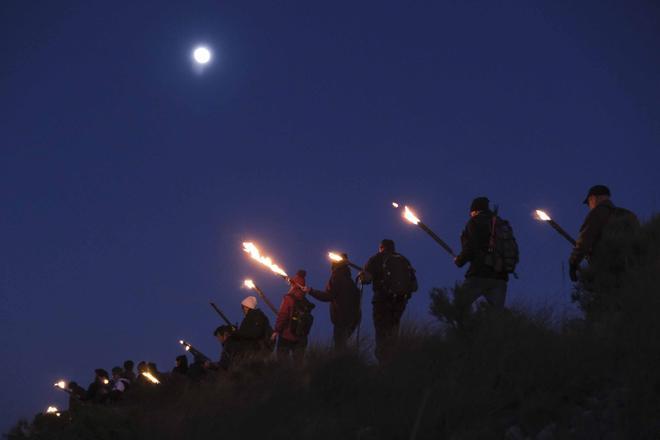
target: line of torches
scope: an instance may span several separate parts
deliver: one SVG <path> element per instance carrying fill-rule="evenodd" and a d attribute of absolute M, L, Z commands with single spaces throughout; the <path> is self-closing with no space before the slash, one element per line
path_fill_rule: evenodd
<path fill-rule="evenodd" d="M 263 256 L 256 245 L 251 242 L 243 242 L 243 249 L 253 259 L 287 282 L 301 288 L 303 288 L 288 276 L 286 272 L 269 257 Z M 451 247 L 424 223 L 420 219 L 408 206 L 403 205 L 402 217 L 410 223 L 416 225 L 427 234 L 452 257 L 456 256 Z M 543 210 L 534 210 L 534 217 L 538 220 L 548 224 L 571 244 L 575 245 L 575 239 L 568 234 L 564 229 Z M 261 289 L 250 279 L 245 279 L 243 285 L 247 288 L 255 291 L 274 314 L 278 312 L 276 308 Z M 327 257 L 334 262 L 344 262 L 349 266 L 357 270 L 363 270 L 360 266 L 346 259 L 339 252 L 328 252 Z M 71 394 L 67 382 L 62 379 L 54 384 L 55 388 Z M 199 353 L 204 355 L 187 342 L 181 339 L 179 342 L 187 352 Z M 140 373 L 153 384 L 160 384 L 160 382 L 150 371 Z M 54 414 L 59 417 L 62 413 L 54 406 L 49 406 L 45 414 Z M 396 202 L 392 202 L 392 206 L 396 209 L 400 209 L 401 205 Z M 109 383 L 109 379 L 104 379 L 105 384 Z"/>

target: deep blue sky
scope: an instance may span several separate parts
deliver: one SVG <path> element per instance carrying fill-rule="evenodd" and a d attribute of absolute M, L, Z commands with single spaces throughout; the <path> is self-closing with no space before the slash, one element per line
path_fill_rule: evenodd
<path fill-rule="evenodd" d="M 586 213 L 580 203 L 589 185 L 602 182 L 611 186 L 615 201 L 648 218 L 658 207 L 657 171 L 660 155 L 660 10 L 656 1 L 447 2 L 221 2 L 28 2 L 15 0 L 0 4 L 0 338 L 3 372 L 0 376 L 0 427 L 3 431 L 21 415 L 28 416 L 63 398 L 50 387 L 61 376 L 89 384 L 94 367 L 110 368 L 127 358 L 154 360 L 165 370 L 180 351 L 176 341 L 183 336 L 214 357 L 220 352 L 210 333 L 219 322 L 207 302 L 212 299 L 238 320 L 242 278 L 252 276 L 278 304 L 286 284 L 250 262 L 239 248 L 244 238 L 256 241 L 290 272 L 306 267 L 310 284 L 321 288 L 328 276 L 326 250 L 345 250 L 360 264 L 375 252 L 379 239 L 390 236 L 417 267 L 422 287 L 409 306 L 406 319 L 428 321 L 428 290 L 433 286 L 450 286 L 463 275 L 422 231 L 404 223 L 389 205 L 392 199 L 411 204 L 426 223 L 455 247 L 472 197 L 487 194 L 513 224 L 522 248 L 521 279 L 510 284 L 509 303 L 567 308 L 570 286 L 562 281 L 561 264 L 570 249 L 551 229 L 532 220 L 531 210 L 544 206 L 573 234 Z M 213 48 L 216 60 L 201 76 L 193 71 L 189 53 L 198 42 Z M 313 337 L 320 340 L 330 336 L 326 305 L 318 306 Z M 367 292 L 364 328 L 371 330 Z"/>

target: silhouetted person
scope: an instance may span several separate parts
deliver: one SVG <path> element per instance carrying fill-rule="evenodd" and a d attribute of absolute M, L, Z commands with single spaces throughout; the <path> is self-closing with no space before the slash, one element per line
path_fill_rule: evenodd
<path fill-rule="evenodd" d="M 149 370 L 148 365 L 146 361 L 140 361 L 137 366 L 137 374 L 135 382 L 137 384 L 140 386 L 149 385 L 150 381 L 141 373 L 148 372 Z"/>
<path fill-rule="evenodd" d="M 102 369 L 95 369 L 95 379 L 89 386 L 86 393 L 85 400 L 96 403 L 101 403 L 106 401 L 111 390 L 109 376 L 106 370 Z"/>
<path fill-rule="evenodd" d="M 136 380 L 136 375 L 134 371 L 133 372 L 134 366 L 134 362 L 131 360 L 126 360 L 123 364 L 124 370 L 122 376 L 123 377 L 128 380 L 132 383 Z"/>
<path fill-rule="evenodd" d="M 218 363 L 218 367 L 224 370 L 228 370 L 231 366 L 233 361 L 240 355 L 240 344 L 237 340 L 233 339 L 233 327 L 228 325 L 224 325 L 217 327 L 213 334 L 220 343 L 222 347 L 220 358 Z"/>
<path fill-rule="evenodd" d="M 330 302 L 330 317 L 333 324 L 333 337 L 335 349 L 342 350 L 346 348 L 347 341 L 355 330 L 361 318 L 360 301 L 360 292 L 354 281 L 349 267 L 347 262 L 348 258 L 347 254 L 342 254 L 343 260 L 339 262 L 332 262 L 330 279 L 327 283 L 324 291 L 310 289 L 309 295 L 320 301 L 326 302 Z"/>
<path fill-rule="evenodd" d="M 266 355 L 272 351 L 272 346 L 269 341 L 273 331 L 267 316 L 261 310 L 257 308 L 257 299 L 253 296 L 248 296 L 241 302 L 241 306 L 244 317 L 239 327 L 231 337 L 240 344 L 240 348 L 243 356 L 258 355 Z"/>
<path fill-rule="evenodd" d="M 293 357 L 293 360 L 298 363 L 302 361 L 308 342 L 308 335 L 313 322 L 311 311 L 315 306 L 305 298 L 305 292 L 303 289 L 306 285 L 305 279 L 306 273 L 304 270 L 299 270 L 291 280 L 291 286 L 287 294 L 284 296 L 277 315 L 274 331 L 272 335 L 273 340 L 277 339 L 277 353 L 279 359 Z"/>
<path fill-rule="evenodd" d="M 600 249 L 599 245 L 604 233 L 609 226 L 615 223 L 616 232 L 630 233 L 639 228 L 639 221 L 633 213 L 623 208 L 616 207 L 610 199 L 611 195 L 609 188 L 602 184 L 591 187 L 583 203 L 589 206 L 589 211 L 580 229 L 576 242 L 569 259 L 569 273 L 572 281 L 577 283 L 580 264 L 585 258 L 591 262 L 598 259 Z"/>
<path fill-rule="evenodd" d="M 69 398 L 69 411 L 76 411 L 80 406 L 82 401 L 86 400 L 86 390 L 74 381 L 68 382 Z"/>
<path fill-rule="evenodd" d="M 466 263 L 470 263 L 463 283 L 456 291 L 456 296 L 454 302 L 458 312 L 459 323 L 462 324 L 469 313 L 471 306 L 482 295 L 493 309 L 503 309 L 505 304 L 509 272 L 505 266 L 498 262 L 502 256 L 497 253 L 497 234 L 507 233 L 503 228 L 508 228 L 509 239 L 513 240 L 515 247 L 515 254 L 510 257 L 515 260 L 513 267 L 517 262 L 517 246 L 511 229 L 507 222 L 499 218 L 489 207 L 489 199 L 485 197 L 478 197 L 473 200 L 470 207 L 470 217 L 461 236 L 462 251 L 454 260 L 458 268 L 463 267 Z"/>
<path fill-rule="evenodd" d="M 113 400 L 119 400 L 122 396 L 125 391 L 127 391 L 130 385 L 130 381 L 122 376 L 125 371 L 120 367 L 117 366 L 112 368 L 112 374 L 111 389 L 110 398 Z"/>
<path fill-rule="evenodd" d="M 417 289 L 417 281 L 414 269 L 408 259 L 396 252 L 394 241 L 387 239 L 383 239 L 380 244 L 378 253 L 371 257 L 366 264 L 360 276 L 364 284 L 373 283 L 373 297 L 372 301 L 376 343 L 375 354 L 379 362 L 385 362 L 390 359 L 392 346 L 398 336 L 401 317 L 411 296 Z"/>
<path fill-rule="evenodd" d="M 176 365 L 172 370 L 172 374 L 175 375 L 187 375 L 188 371 L 188 360 L 186 355 L 180 355 L 176 357 Z"/>

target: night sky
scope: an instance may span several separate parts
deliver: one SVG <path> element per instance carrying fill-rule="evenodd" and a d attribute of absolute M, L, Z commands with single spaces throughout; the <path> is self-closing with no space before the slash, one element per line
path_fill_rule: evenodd
<path fill-rule="evenodd" d="M 427 293 L 432 286 L 450 286 L 464 275 L 443 251 L 420 230 L 403 221 L 390 204 L 394 200 L 413 206 L 420 218 L 456 249 L 472 197 L 486 195 L 500 205 L 500 214 L 511 221 L 521 247 L 520 280 L 511 282 L 507 303 L 571 312 L 569 282 L 561 276 L 570 248 L 559 235 L 530 216 L 535 208 L 545 208 L 574 235 L 587 211 L 581 203 L 589 186 L 600 182 L 610 186 L 614 201 L 648 219 L 660 204 L 657 174 L 660 151 L 660 6 L 656 1 L 440 2 L 320 2 L 228 1 L 166 2 L 6 1 L 0 4 L 0 343 L 2 350 L 0 429 L 4 432 L 20 416 L 31 416 L 53 402 L 65 407 L 65 395 L 51 388 L 58 378 L 74 379 L 86 387 L 97 367 L 109 369 L 127 359 L 156 361 L 161 370 L 171 370 L 183 337 L 216 359 L 220 349 L 211 332 L 221 322 L 207 303 L 212 299 L 235 320 L 240 319 L 241 280 L 251 276 L 278 304 L 287 284 L 249 260 L 241 250 L 241 241 L 254 240 L 290 273 L 305 267 L 310 285 L 321 288 L 329 275 L 328 250 L 344 251 L 362 265 L 384 237 L 392 238 L 417 269 L 421 287 L 405 314 L 407 321 L 430 322 Z M 214 60 L 201 74 L 193 69 L 190 52 L 201 42 L 213 49 Z M 312 339 L 327 342 L 331 332 L 326 304 L 318 305 Z M 370 288 L 365 294 L 363 331 L 371 332 Z"/>

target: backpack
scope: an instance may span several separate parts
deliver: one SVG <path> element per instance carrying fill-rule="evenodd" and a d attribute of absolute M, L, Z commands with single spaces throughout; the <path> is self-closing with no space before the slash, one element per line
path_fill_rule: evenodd
<path fill-rule="evenodd" d="M 484 260 L 485 265 L 492 267 L 496 273 L 515 274 L 516 267 L 519 262 L 519 249 L 512 228 L 509 222 L 494 214 L 491 221 L 491 230 L 488 251 Z"/>
<path fill-rule="evenodd" d="M 313 324 L 314 318 L 310 311 L 316 306 L 304 297 L 300 299 L 294 299 L 294 303 L 293 310 L 290 321 L 290 329 L 292 334 L 297 337 L 302 338 L 306 337 L 309 333 Z"/>
<path fill-rule="evenodd" d="M 417 291 L 418 286 L 416 281 L 415 272 L 406 258 L 399 254 L 395 253 L 383 256 L 383 279 L 381 284 L 384 291 L 390 294 L 394 297 L 409 297 L 411 293 Z"/>

